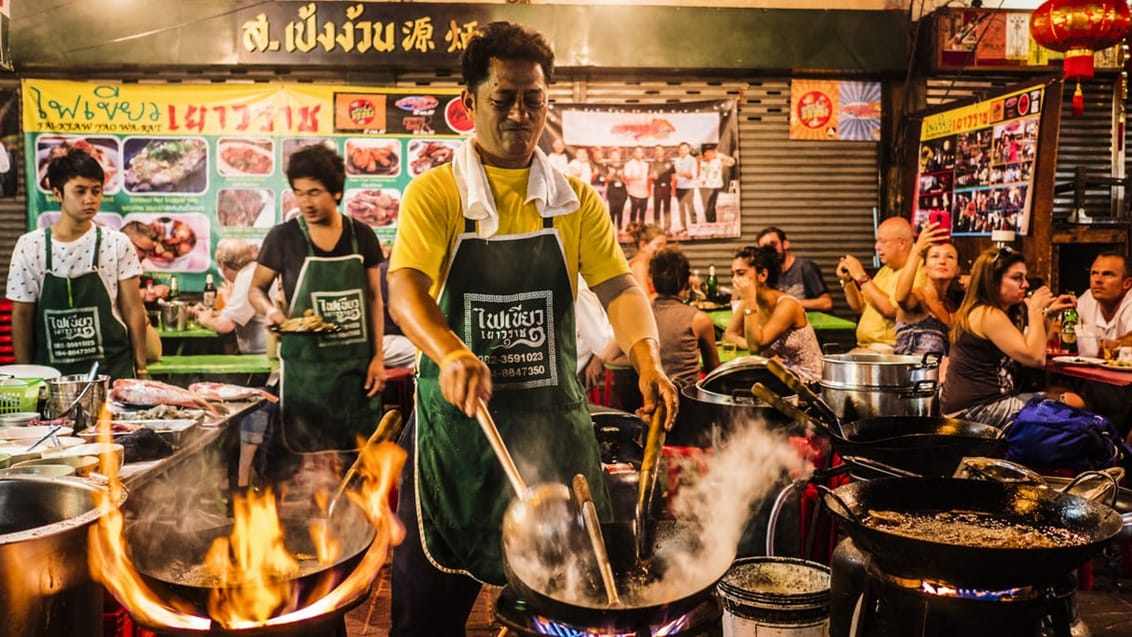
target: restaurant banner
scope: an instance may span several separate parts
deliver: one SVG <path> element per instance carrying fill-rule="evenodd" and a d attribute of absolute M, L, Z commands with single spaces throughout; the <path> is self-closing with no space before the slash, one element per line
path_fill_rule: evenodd
<path fill-rule="evenodd" d="M 790 140 L 836 141 L 879 141 L 882 110 L 880 82 L 793 79 L 791 83 L 791 110 L 789 136 Z"/>
<path fill-rule="evenodd" d="M 633 221 L 661 225 L 674 239 L 687 240 L 740 237 L 740 213 L 737 116 L 735 100 L 625 106 L 552 103 L 540 145 L 558 169 L 592 184 L 606 201 L 622 244 L 632 240 L 626 230 Z"/>
<path fill-rule="evenodd" d="M 491 21 L 491 7 L 474 4 L 389 3 L 276 1 L 254 3 L 235 12 L 240 39 L 236 47 L 239 64 L 388 64 L 457 66 L 467 40 L 478 26 Z"/>
<path fill-rule="evenodd" d="M 295 216 L 299 211 L 284 172 L 289 156 L 304 145 L 322 143 L 344 156 L 347 176 L 340 211 L 369 224 L 387 245 L 395 236 L 401 194 L 410 179 L 431 167 L 451 161 L 455 149 L 472 130 L 472 123 L 459 100 L 458 89 L 399 89 L 375 87 L 295 84 L 218 85 L 143 85 L 27 79 L 23 81 L 23 114 L 28 182 L 28 229 L 49 226 L 60 213 L 46 181 L 46 167 L 52 158 L 80 147 L 100 161 L 106 173 L 102 210 L 95 221 L 116 230 L 131 222 L 145 223 L 158 234 L 158 246 L 142 263 L 147 271 L 178 274 L 190 289 L 201 289 L 205 272 L 215 271 L 212 255 L 219 239 L 237 236 L 257 245 L 272 226 Z"/>
<path fill-rule="evenodd" d="M 921 124 L 914 208 L 911 221 L 916 232 L 928 222 L 938 222 L 956 235 L 986 235 L 995 230 L 1012 230 L 1021 235 L 1027 234 L 1030 222 L 1045 85 L 1035 85 L 971 104 L 947 110 L 925 117 Z"/>

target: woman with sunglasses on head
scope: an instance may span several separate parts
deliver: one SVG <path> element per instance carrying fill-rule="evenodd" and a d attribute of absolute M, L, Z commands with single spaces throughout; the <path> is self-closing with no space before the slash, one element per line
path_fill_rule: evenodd
<path fill-rule="evenodd" d="M 1074 306 L 1074 297 L 1068 294 L 1055 297 L 1048 287 L 1042 285 L 1027 296 L 1030 287 L 1024 255 L 1008 247 L 986 249 L 976 260 L 965 297 L 952 318 L 949 370 L 940 394 L 941 412 L 947 416 L 1004 427 L 1034 394 L 1019 392 L 1015 386 L 1015 372 L 1018 364 L 1041 369 L 1045 363 L 1047 336 L 1054 316 L 1063 309 Z M 1067 392 L 1052 396 L 1074 407 L 1085 406 L 1079 395 Z"/>

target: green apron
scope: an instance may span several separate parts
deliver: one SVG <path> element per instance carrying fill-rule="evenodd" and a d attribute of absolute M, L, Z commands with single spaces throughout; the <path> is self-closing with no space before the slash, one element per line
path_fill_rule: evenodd
<path fill-rule="evenodd" d="M 95 226 L 96 234 L 90 272 L 71 278 L 53 275 L 51 228 L 45 228 L 46 272 L 35 312 L 35 324 L 40 326 L 35 335 L 34 362 L 55 368 L 65 375 L 87 373 L 94 361 L 100 361 L 100 374 L 108 374 L 112 379 L 132 378 L 134 374 L 132 350 L 127 327 L 113 315 L 113 302 L 98 272 L 102 233 L 100 227 Z"/>
<path fill-rule="evenodd" d="M 570 484 L 574 473 L 586 474 L 603 518 L 611 518 L 596 439 L 584 392 L 576 377 L 576 349 L 573 292 L 558 234 L 548 217 L 542 230 L 528 234 L 481 239 L 476 236 L 474 222 L 466 221 L 465 233 L 458 238 L 438 303 L 451 328 L 492 371 L 493 394 L 489 407 L 504 441 L 528 485 L 546 482 Z M 439 388 L 437 363 L 421 356 L 418 381 L 415 438 L 416 506 L 425 553 L 432 564 L 442 571 L 467 574 L 486 584 L 504 585 L 501 540 L 502 517 L 514 493 L 480 427 L 444 399 Z"/>
<path fill-rule="evenodd" d="M 366 438 L 376 429 L 382 412 L 380 395 L 366 397 L 364 387 L 369 363 L 373 355 L 368 312 L 368 279 L 351 220 L 343 216 L 343 232 L 350 232 L 353 254 L 339 257 L 316 257 L 305 218 L 299 216 L 299 223 L 307 243 L 307 256 L 300 271 L 291 305 L 291 316 L 299 317 L 309 308 L 325 320 L 336 324 L 342 329 L 330 334 L 284 336 L 280 345 L 282 442 L 293 453 L 357 450 L 357 435 Z"/>

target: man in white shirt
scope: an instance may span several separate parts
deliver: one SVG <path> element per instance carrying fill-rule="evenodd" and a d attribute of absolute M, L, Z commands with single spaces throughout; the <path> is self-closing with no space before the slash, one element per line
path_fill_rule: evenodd
<path fill-rule="evenodd" d="M 1082 356 L 1099 357 L 1103 341 L 1117 342 L 1116 346 L 1132 346 L 1132 294 L 1127 293 L 1132 286 L 1132 275 L 1129 271 L 1125 257 L 1115 252 L 1103 252 L 1096 257 L 1090 269 L 1090 289 L 1078 299 L 1077 310 L 1079 315 L 1078 332 L 1078 351 Z"/>

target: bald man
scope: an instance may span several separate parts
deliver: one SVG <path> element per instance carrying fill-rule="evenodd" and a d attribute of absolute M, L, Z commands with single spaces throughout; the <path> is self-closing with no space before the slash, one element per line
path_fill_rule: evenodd
<path fill-rule="evenodd" d="M 882 222 L 877 229 L 875 248 L 883 265 L 873 277 L 869 276 L 859 260 L 850 254 L 840 259 L 837 271 L 849 307 L 860 315 L 857 328 L 857 348 L 852 351 L 889 354 L 894 352 L 895 334 L 895 319 L 898 306 L 892 296 L 901 270 L 909 260 L 914 240 L 913 231 L 908 220 L 898 217 L 891 217 Z"/>

